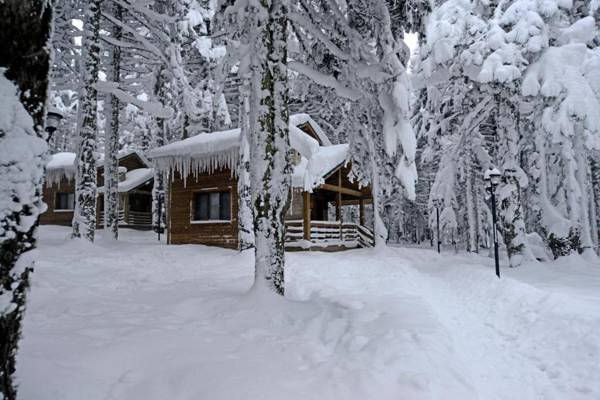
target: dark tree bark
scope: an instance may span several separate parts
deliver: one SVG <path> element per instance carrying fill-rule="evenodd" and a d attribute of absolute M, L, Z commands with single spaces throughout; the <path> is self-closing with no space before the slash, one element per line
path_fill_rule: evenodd
<path fill-rule="evenodd" d="M 34 264 L 23 255 L 36 247 L 35 233 L 38 215 L 43 206 L 41 197 L 43 180 L 45 142 L 44 121 L 45 117 L 50 57 L 47 45 L 51 34 L 52 18 L 52 2 L 40 0 L 4 0 L 0 6 L 0 44 L 0 80 L 3 74 L 17 89 L 17 93 L 25 111 L 31 116 L 34 126 L 29 130 L 0 130 L 0 147 L 8 145 L 15 140 L 31 145 L 31 151 L 28 159 L 10 159 L 10 154 L 4 154 L 8 159 L 0 159 L 0 181 L 5 184 L 1 196 L 12 200 L 14 207 L 0 210 L 0 301 L 0 394 L 0 398 L 15 400 L 17 394 L 14 380 L 15 362 L 21 330 L 21 322 L 24 314 L 29 277 Z M 32 181 L 25 184 L 19 178 L 30 176 Z M 5 92 L 1 96 L 12 96 Z M 20 192 L 27 187 L 27 193 Z"/>

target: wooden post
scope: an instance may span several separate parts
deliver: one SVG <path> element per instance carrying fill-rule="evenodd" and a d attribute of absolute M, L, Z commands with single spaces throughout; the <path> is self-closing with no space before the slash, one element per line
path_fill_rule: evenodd
<path fill-rule="evenodd" d="M 364 210 L 364 199 L 360 198 L 362 199 L 359 199 L 359 223 L 362 227 L 363 226 L 365 225 Z"/>
<path fill-rule="evenodd" d="M 123 204 L 124 214 L 124 223 L 127 224 L 129 223 L 129 193 L 124 193 L 124 200 Z"/>
<path fill-rule="evenodd" d="M 303 194 L 303 236 L 304 240 L 311 241 L 311 206 L 310 202 L 311 200 L 309 191 L 304 191 Z"/>

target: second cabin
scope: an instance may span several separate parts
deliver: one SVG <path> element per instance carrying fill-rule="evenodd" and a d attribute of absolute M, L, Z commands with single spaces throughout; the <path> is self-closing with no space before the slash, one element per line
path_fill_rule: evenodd
<path fill-rule="evenodd" d="M 152 194 L 154 173 L 147 160 L 140 152 L 133 150 L 125 150 L 118 153 L 119 167 L 119 181 L 118 185 L 119 199 L 119 226 L 141 229 L 152 229 Z M 43 199 L 47 206 L 47 210 L 40 215 L 40 223 L 70 226 L 74 217 L 75 198 L 76 153 L 63 152 L 52 155 L 50 160 L 46 167 L 46 177 L 43 192 Z M 101 159 L 97 161 L 97 228 L 103 228 L 104 210 L 104 169 Z"/>
<path fill-rule="evenodd" d="M 373 203 L 370 187 L 361 187 L 350 179 L 349 148 L 347 144 L 332 145 L 322 130 L 308 114 L 290 115 L 290 140 L 293 166 L 291 202 L 286 219 L 286 250 L 320 250 L 333 251 L 359 247 L 371 247 L 373 243 L 373 234 L 371 229 L 365 226 L 365 205 Z M 185 244 L 192 243 L 237 248 L 239 244 L 238 195 L 237 168 L 239 161 L 240 129 L 219 132 L 205 133 L 155 149 L 150 154 L 154 167 L 168 174 L 167 224 L 168 244 Z M 355 206 L 358 215 L 355 221 L 343 221 L 342 208 L 346 206 Z"/>

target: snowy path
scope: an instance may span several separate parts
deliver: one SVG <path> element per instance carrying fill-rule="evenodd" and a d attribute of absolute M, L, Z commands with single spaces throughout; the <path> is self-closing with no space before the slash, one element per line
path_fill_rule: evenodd
<path fill-rule="evenodd" d="M 404 249 L 402 254 L 420 271 L 431 277 L 431 298 L 440 319 L 454 334 L 453 338 L 459 352 L 467 357 L 467 362 L 472 368 L 480 397 L 484 399 L 509 399 L 518 394 L 519 399 L 600 399 L 600 268 L 590 264 L 580 257 L 575 256 L 549 264 L 530 264 L 517 269 L 503 269 L 501 282 L 494 277 L 492 260 L 474 255 L 437 255 L 433 251 Z"/>
<path fill-rule="evenodd" d="M 45 227 L 41 231 L 40 260 L 36 269 L 19 361 L 22 399 L 144 399 L 503 399 L 600 399 L 600 298 L 594 288 L 600 288 L 600 272 L 576 259 L 565 261 L 577 265 L 580 281 L 568 273 L 569 265 L 535 265 L 549 270 L 537 275 L 526 268 L 507 272 L 507 277 L 500 282 L 493 277 L 488 259 L 475 256 L 438 255 L 426 249 L 359 250 L 341 253 L 290 253 L 286 272 L 287 300 L 256 298 L 244 294 L 252 280 L 252 254 L 198 246 L 167 246 L 155 243 L 151 234 L 124 230 L 120 243 L 99 242 L 94 245 L 66 240 L 67 228 Z"/>

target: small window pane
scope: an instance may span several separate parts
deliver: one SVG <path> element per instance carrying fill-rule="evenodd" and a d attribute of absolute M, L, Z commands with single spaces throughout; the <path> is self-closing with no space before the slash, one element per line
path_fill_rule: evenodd
<path fill-rule="evenodd" d="M 194 197 L 194 212 L 193 219 L 197 221 L 224 220 L 230 220 L 230 195 L 228 191 L 226 192 L 218 192 L 196 193 Z"/>
<path fill-rule="evenodd" d="M 219 213 L 220 203 L 219 205 L 220 197 L 220 193 L 218 192 L 212 192 L 214 193 L 210 193 L 210 215 L 209 219 L 214 220 L 220 219 L 219 218 Z"/>
<path fill-rule="evenodd" d="M 195 196 L 195 205 L 194 220 L 208 220 L 208 197 L 206 193 L 196 193 Z"/>
<path fill-rule="evenodd" d="M 55 210 L 73 210 L 74 208 L 74 193 L 56 193 L 55 206 Z"/>
<path fill-rule="evenodd" d="M 230 220 L 230 193 L 228 192 L 221 192 L 220 195 L 220 202 L 219 219 L 222 220 Z"/>

